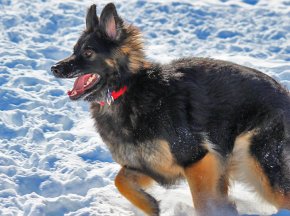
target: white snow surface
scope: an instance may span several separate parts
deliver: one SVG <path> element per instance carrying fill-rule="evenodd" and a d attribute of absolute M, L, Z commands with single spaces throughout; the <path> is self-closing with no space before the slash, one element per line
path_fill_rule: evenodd
<path fill-rule="evenodd" d="M 87 7 L 94 3 L 98 3 L 98 14 L 107 2 L 103 0 L 94 1 L 58 0 L 0 0 L 0 180 L 0 216 L 24 215 L 29 216 L 59 216 L 63 215 L 76 216 L 126 216 L 143 215 L 118 193 L 113 183 L 114 177 L 120 168 L 118 164 L 114 163 L 106 147 L 95 130 L 88 109 L 89 105 L 84 102 L 71 102 L 66 94 L 73 84 L 73 80 L 63 80 L 54 78 L 50 71 L 50 66 L 71 53 L 74 44 L 84 28 L 84 19 Z M 144 34 L 145 45 L 148 58 L 158 62 L 166 62 L 179 57 L 192 56 L 211 57 L 228 60 L 258 69 L 267 73 L 290 89 L 290 0 L 174 0 L 166 1 L 122 0 L 115 2 L 119 13 L 128 23 L 132 23 L 139 27 Z M 185 216 L 194 215 L 189 189 L 185 182 L 171 188 L 155 187 L 149 190 L 161 202 L 161 216 Z M 275 208 L 262 201 L 249 187 L 236 182 L 231 190 L 231 198 L 235 200 L 241 214 L 269 215 L 276 212 Z M 278 215 L 290 215 L 288 211 L 283 211 Z"/>

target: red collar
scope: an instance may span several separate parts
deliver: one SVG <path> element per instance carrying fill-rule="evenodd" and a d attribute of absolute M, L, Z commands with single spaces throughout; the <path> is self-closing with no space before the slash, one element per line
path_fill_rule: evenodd
<path fill-rule="evenodd" d="M 98 101 L 96 102 L 100 104 L 100 106 L 104 106 L 106 103 L 107 102 L 108 105 L 112 104 L 110 103 L 112 102 L 119 98 L 120 97 L 126 92 L 127 88 L 127 86 L 125 86 L 121 88 L 118 91 L 108 92 L 107 98 L 106 98 L 106 102 L 105 101 Z"/>
<path fill-rule="evenodd" d="M 123 87 L 117 91 L 113 91 L 111 94 L 111 95 L 114 101 L 115 100 L 117 99 L 125 93 L 127 89 L 127 86 L 125 86 Z"/>

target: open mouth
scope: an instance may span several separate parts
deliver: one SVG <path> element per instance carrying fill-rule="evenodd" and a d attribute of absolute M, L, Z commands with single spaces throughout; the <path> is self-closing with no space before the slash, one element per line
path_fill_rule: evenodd
<path fill-rule="evenodd" d="M 78 99 L 86 93 L 91 89 L 97 84 L 98 84 L 101 78 L 100 75 L 99 75 L 95 73 L 94 74 L 90 73 L 92 74 L 87 74 L 79 76 L 75 81 L 74 84 L 73 89 L 68 91 L 67 93 L 70 98 L 70 99 L 74 100 Z"/>

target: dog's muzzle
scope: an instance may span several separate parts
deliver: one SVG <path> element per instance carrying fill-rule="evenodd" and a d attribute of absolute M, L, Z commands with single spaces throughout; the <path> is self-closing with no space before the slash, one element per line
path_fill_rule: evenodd
<path fill-rule="evenodd" d="M 62 78 L 64 73 L 64 68 L 59 64 L 55 64 L 57 65 L 53 65 L 51 68 L 51 70 L 55 77 Z"/>
<path fill-rule="evenodd" d="M 72 73 L 74 70 L 74 64 L 75 56 L 73 55 L 57 63 L 51 67 L 51 71 L 54 75 L 55 77 L 60 78 L 71 78 Z"/>

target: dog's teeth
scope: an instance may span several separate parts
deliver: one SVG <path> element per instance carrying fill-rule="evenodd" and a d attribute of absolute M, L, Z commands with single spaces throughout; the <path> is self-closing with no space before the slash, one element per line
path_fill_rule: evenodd
<path fill-rule="evenodd" d="M 93 81 L 97 79 L 97 75 L 96 74 L 92 74 L 88 79 L 85 84 L 84 87 L 86 87 Z"/>
<path fill-rule="evenodd" d="M 85 85 L 85 87 L 89 85 L 92 81 L 93 79 L 90 77 L 87 81 Z"/>
<path fill-rule="evenodd" d="M 71 94 L 71 96 L 73 96 L 77 95 L 77 91 L 75 89 Z"/>

